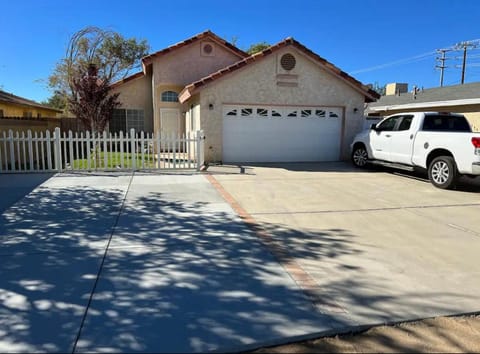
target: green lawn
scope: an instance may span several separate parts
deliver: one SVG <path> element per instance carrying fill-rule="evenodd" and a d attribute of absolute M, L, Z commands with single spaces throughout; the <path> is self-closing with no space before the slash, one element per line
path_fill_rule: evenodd
<path fill-rule="evenodd" d="M 121 158 L 121 154 L 118 152 L 107 153 L 107 163 L 105 166 L 104 154 L 102 151 L 97 158 L 93 155 L 95 154 L 91 154 L 90 165 L 90 169 L 101 168 L 109 168 L 113 169 L 122 167 Z M 88 164 L 87 159 L 78 159 L 73 161 L 73 169 L 88 169 Z M 123 168 L 132 168 L 132 160 L 133 154 L 129 153 L 123 153 Z M 147 159 L 147 156 L 144 156 L 144 164 L 145 168 L 151 168 L 155 167 L 155 158 L 151 154 L 149 159 Z M 142 167 L 141 154 L 136 154 L 136 168 Z"/>

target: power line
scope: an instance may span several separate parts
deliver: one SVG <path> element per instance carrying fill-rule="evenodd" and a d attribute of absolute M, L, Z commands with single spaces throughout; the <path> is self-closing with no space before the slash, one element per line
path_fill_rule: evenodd
<path fill-rule="evenodd" d="M 464 84 L 465 78 L 466 65 L 467 53 L 467 49 L 471 48 L 475 48 L 478 47 L 480 41 L 473 42 L 471 41 L 467 41 L 465 42 L 457 43 L 456 48 L 462 48 L 463 50 L 462 70 L 461 79 L 461 84 Z"/>
<path fill-rule="evenodd" d="M 367 72 L 373 71 L 384 68 L 397 65 L 411 63 L 423 60 L 429 57 L 430 57 L 436 53 L 435 51 L 431 51 L 433 52 L 429 52 L 414 56 L 383 64 L 367 68 L 356 70 L 351 72 L 352 75 Z"/>

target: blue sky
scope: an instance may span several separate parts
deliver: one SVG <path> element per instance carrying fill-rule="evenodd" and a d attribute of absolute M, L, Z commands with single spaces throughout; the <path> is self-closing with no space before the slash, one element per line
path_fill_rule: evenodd
<path fill-rule="evenodd" d="M 273 44 L 290 36 L 364 83 L 408 82 L 410 86 L 415 85 L 426 88 L 439 86 L 439 72 L 435 68 L 435 50 L 451 46 L 458 42 L 480 38 L 480 0 L 404 0 L 400 1 L 348 0 L 325 1 L 321 0 L 272 1 L 260 0 L 227 1 L 223 0 L 188 1 L 122 0 L 76 0 L 33 0 L 9 1 L 3 0 L 0 15 L 0 86 L 3 90 L 41 102 L 52 94 L 46 87 L 46 80 L 64 54 L 68 40 L 73 33 L 87 26 L 92 25 L 116 31 L 127 37 L 147 39 L 153 52 L 209 29 L 228 41 L 237 38 L 237 45 L 245 50 L 250 44 L 263 41 Z M 466 82 L 480 81 L 480 53 L 480 48 L 472 50 L 466 75 Z M 445 74 L 445 85 L 460 83 L 460 68 L 449 67 Z M 460 64 L 460 60 L 448 60 L 449 66 Z"/>

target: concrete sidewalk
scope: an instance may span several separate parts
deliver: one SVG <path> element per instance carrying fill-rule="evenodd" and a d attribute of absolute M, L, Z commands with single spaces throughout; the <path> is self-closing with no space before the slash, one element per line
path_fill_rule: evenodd
<path fill-rule="evenodd" d="M 0 216 L 0 304 L 0 352 L 72 352 L 195 352 L 244 350 L 283 341 L 287 338 L 297 339 L 343 326 L 332 317 L 316 312 L 304 294 L 217 192 L 202 175 L 160 175 L 138 174 L 133 177 L 126 175 L 57 175 L 41 185 Z"/>

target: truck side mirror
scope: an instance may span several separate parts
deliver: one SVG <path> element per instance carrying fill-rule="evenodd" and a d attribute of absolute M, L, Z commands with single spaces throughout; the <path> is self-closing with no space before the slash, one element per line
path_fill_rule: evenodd
<path fill-rule="evenodd" d="M 373 123 L 371 126 L 371 130 L 377 131 L 377 128 L 376 123 Z"/>

